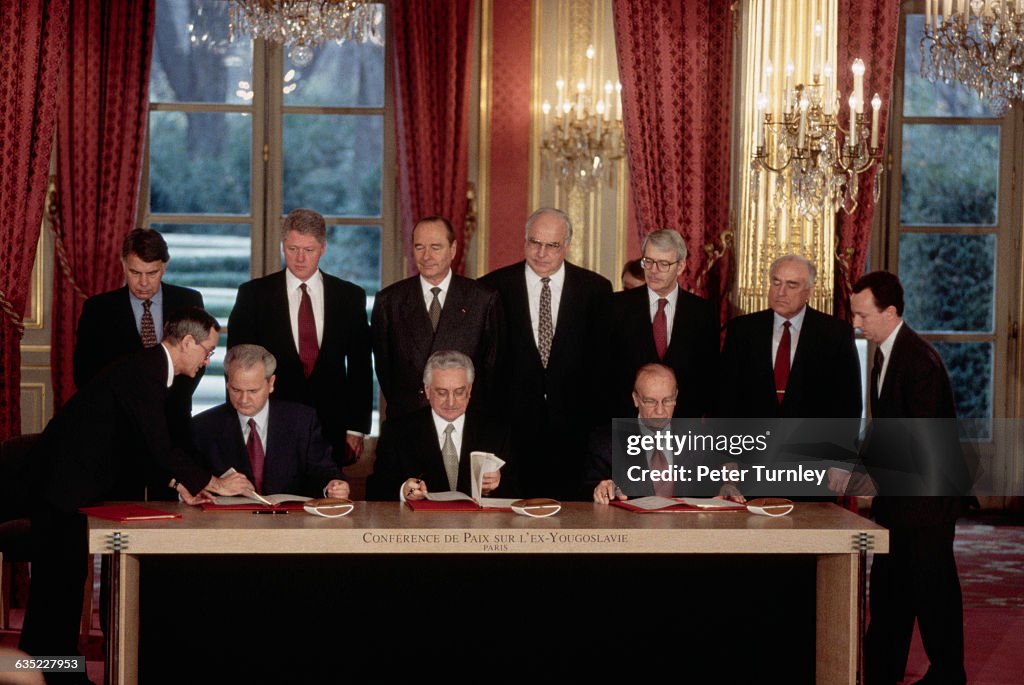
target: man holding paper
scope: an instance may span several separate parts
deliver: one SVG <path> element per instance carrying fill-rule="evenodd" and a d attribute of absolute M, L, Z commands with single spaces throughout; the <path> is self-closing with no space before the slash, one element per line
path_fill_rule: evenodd
<path fill-rule="evenodd" d="M 232 468 L 250 479 L 260 494 L 286 493 L 318 497 L 322 496 L 348 498 L 349 486 L 332 457 L 331 447 L 323 438 L 315 409 L 298 403 L 271 399 L 275 381 L 276 357 L 260 345 L 242 344 L 229 349 L 224 364 L 229 404 L 222 404 L 205 411 L 193 418 L 191 428 L 195 444 L 213 473 L 223 473 Z"/>
<path fill-rule="evenodd" d="M 475 451 L 491 452 L 509 463 L 511 448 L 508 428 L 473 412 L 467 413 L 475 373 L 472 359 L 460 352 L 447 350 L 434 352 L 427 361 L 423 377 L 425 393 L 429 406 L 402 417 L 389 420 L 384 424 L 378 444 L 374 471 L 367 481 L 367 500 L 420 500 L 426 498 L 429 487 L 432 492 L 456 490 L 471 496 L 470 452 Z M 511 479 L 495 470 L 483 473 L 482 496 L 509 497 L 515 489 Z"/>

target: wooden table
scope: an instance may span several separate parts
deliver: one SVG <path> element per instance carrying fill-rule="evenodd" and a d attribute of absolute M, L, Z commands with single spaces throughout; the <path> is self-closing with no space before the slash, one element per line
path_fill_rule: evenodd
<path fill-rule="evenodd" d="M 417 513 L 398 503 L 358 503 L 351 516 L 332 520 L 297 512 L 284 516 L 205 512 L 180 504 L 159 505 L 164 510 L 182 513 L 180 520 L 124 523 L 89 518 L 89 552 L 112 555 L 113 582 L 107 681 L 113 683 L 137 683 L 138 658 L 140 557 L 144 555 L 237 554 L 345 554 L 410 555 L 423 553 L 464 555 L 597 554 L 717 555 L 725 554 L 813 555 L 816 559 L 816 683 L 855 683 L 861 628 L 858 621 L 859 579 L 864 551 L 888 552 L 888 532 L 866 519 L 831 504 L 798 504 L 792 515 L 773 519 L 741 512 L 669 514 L 636 514 L 614 507 L 585 503 L 566 503 L 559 515 L 541 520 L 501 512 Z"/>

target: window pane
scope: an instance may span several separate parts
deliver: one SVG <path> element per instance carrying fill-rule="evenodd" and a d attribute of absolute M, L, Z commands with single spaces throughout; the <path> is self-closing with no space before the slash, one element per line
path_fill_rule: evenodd
<path fill-rule="evenodd" d="M 984 342 L 970 343 L 937 342 L 933 345 L 939 353 L 948 369 L 954 391 L 958 415 L 962 419 L 992 419 L 992 388 L 993 344 Z M 990 437 L 990 432 L 978 427 L 984 422 L 977 422 L 973 425 L 976 430 L 974 437 L 981 438 Z"/>
<path fill-rule="evenodd" d="M 367 292 L 368 298 L 373 298 L 381 287 L 381 230 L 379 226 L 329 225 L 327 250 L 320 263 L 321 268 L 326 272 L 340 277 L 357 284 Z"/>
<path fill-rule="evenodd" d="M 996 236 L 925 233 L 902 233 L 899 244 L 899 275 L 905 289 L 905 317 L 916 330 L 933 332 L 979 332 L 988 333 L 994 330 Z"/>
<path fill-rule="evenodd" d="M 923 35 L 924 15 L 907 15 L 905 51 L 904 96 L 904 116 L 930 116 L 987 117 L 994 116 L 984 101 L 963 85 L 955 81 L 949 84 L 939 81 L 934 84 L 923 78 L 919 72 L 922 59 L 921 40 Z"/>
<path fill-rule="evenodd" d="M 150 101 L 168 103 L 223 103 L 248 104 L 252 98 L 252 42 L 245 36 L 236 36 L 233 43 L 228 40 L 229 30 L 228 3 L 218 0 L 158 0 L 157 5 L 150 87 Z"/>
<path fill-rule="evenodd" d="M 284 171 L 283 188 L 285 214 L 298 206 L 313 208 L 325 215 L 357 217 L 378 217 L 381 213 L 381 170 L 383 155 L 383 116 L 285 114 L 283 128 Z"/>
<path fill-rule="evenodd" d="M 384 107 L 384 49 L 383 44 L 347 42 L 340 45 L 332 41 L 314 49 L 314 61 L 306 67 L 294 67 L 286 62 L 283 87 L 285 105 L 303 105 L 353 107 Z"/>
<path fill-rule="evenodd" d="M 207 213 L 250 214 L 251 116 L 243 114 L 151 111 L 150 116 L 150 206 L 153 213 Z"/>
<path fill-rule="evenodd" d="M 250 279 L 250 226 L 246 224 L 199 225 L 189 224 L 152 224 L 153 228 L 161 232 L 167 241 L 171 258 L 166 273 L 166 282 L 197 289 L 202 293 L 205 307 L 225 327 L 240 284 Z M 223 361 L 226 353 L 226 337 L 222 331 L 215 354 L 193 396 L 193 414 L 225 401 Z"/>
<path fill-rule="evenodd" d="M 902 167 L 902 185 L 900 220 L 903 225 L 942 224 L 970 224 L 993 225 L 997 222 L 997 209 L 1000 155 L 999 150 L 1000 128 L 995 126 L 943 125 L 908 124 L 903 126 Z"/>

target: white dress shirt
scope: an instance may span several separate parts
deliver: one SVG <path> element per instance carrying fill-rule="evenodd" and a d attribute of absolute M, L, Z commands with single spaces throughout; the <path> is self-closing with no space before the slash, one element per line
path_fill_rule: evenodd
<path fill-rule="evenodd" d="M 420 276 L 420 282 L 425 304 L 426 310 L 429 314 L 430 307 L 433 297 L 432 287 L 439 287 L 438 300 L 443 309 L 452 278 L 452 270 L 449 268 L 447 273 L 440 283 L 435 286 L 425 279 L 424 277 Z"/>
<path fill-rule="evenodd" d="M 879 396 L 884 383 L 884 380 L 895 340 L 899 332 L 903 325 L 903 321 L 901 320 L 887 338 L 878 345 L 881 350 L 883 355 L 883 362 L 876 390 Z"/>
<path fill-rule="evenodd" d="M 665 307 L 666 325 L 666 346 L 670 345 L 672 336 L 676 309 L 679 296 L 679 288 L 677 284 L 675 289 L 665 297 L 667 303 Z M 649 313 L 652 324 L 659 307 L 659 300 L 662 297 L 650 288 L 650 287 L 646 287 L 649 298 Z"/>
<path fill-rule="evenodd" d="M 803 321 L 806 313 L 806 304 L 798 313 L 788 320 L 790 325 L 790 365 L 791 369 L 796 352 Z M 773 367 L 774 365 L 784 329 L 783 325 L 787 319 L 781 316 L 777 313 L 774 313 L 774 319 L 771 356 Z"/>
<path fill-rule="evenodd" d="M 267 401 L 257 414 L 251 417 L 245 415 L 239 412 L 236 412 L 238 420 L 240 421 L 243 439 L 244 443 L 248 444 L 249 435 L 251 431 L 248 422 L 250 418 L 254 419 L 256 424 L 257 433 L 266 456 L 267 452 L 267 434 L 269 419 L 269 401 Z"/>
<path fill-rule="evenodd" d="M 527 263 L 525 269 L 525 275 L 532 329 L 535 341 L 539 345 L 539 321 L 540 301 L 543 285 L 541 278 Z M 565 279 L 565 266 L 564 261 L 557 271 L 550 276 L 549 286 L 551 297 L 552 337 L 557 325 L 560 299 Z"/>
<path fill-rule="evenodd" d="M 461 449 L 465 420 L 465 414 L 461 415 L 453 421 L 450 422 L 439 415 L 432 410 L 431 413 L 438 441 L 439 448 L 443 451 L 445 440 L 445 431 L 450 423 L 455 426 L 451 434 L 451 438 L 456 452 L 456 456 L 461 460 Z M 401 502 L 406 502 L 404 483 L 400 487 L 399 498 Z M 444 490 L 438 490 L 442 492 L 447 490 L 447 483 L 443 483 Z M 408 476 L 411 478 L 415 476 Z"/>

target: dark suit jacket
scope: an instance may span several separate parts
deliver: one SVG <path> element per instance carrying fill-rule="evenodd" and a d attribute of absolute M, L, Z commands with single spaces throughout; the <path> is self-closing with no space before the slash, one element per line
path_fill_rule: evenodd
<path fill-rule="evenodd" d="M 350 282 L 322 273 L 324 289 L 324 312 L 323 333 L 317 361 L 309 378 L 305 376 L 292 333 L 289 315 L 285 270 L 245 283 L 239 289 L 235 305 L 229 318 L 228 347 L 245 343 L 262 345 L 276 357 L 277 367 L 274 393 L 276 399 L 293 401 L 316 408 L 325 437 L 333 448 L 335 461 L 343 462 L 346 454 L 346 434 L 348 430 L 369 433 L 371 424 L 372 392 L 372 369 L 365 291 Z"/>
<path fill-rule="evenodd" d="M 142 343 L 131 307 L 128 287 L 124 287 L 91 297 L 85 302 L 79 319 L 74 354 L 74 380 L 77 388 L 82 389 L 106 366 L 115 360 L 143 349 Z M 194 379 L 184 375 L 176 376 L 167 400 L 166 410 L 169 430 L 174 443 L 182 448 L 186 445 L 193 393 L 202 375 L 202 371 Z M 203 299 L 198 291 L 162 282 L 163 320 L 174 310 L 189 307 L 204 307 Z"/>
<path fill-rule="evenodd" d="M 476 369 L 470 408 L 488 408 L 496 369 L 503 319 L 498 293 L 476 281 L 453 274 L 436 332 L 432 329 L 418 275 L 402 280 L 387 287 L 376 296 L 372 316 L 372 336 L 376 370 L 382 392 L 387 402 L 387 420 L 399 417 L 426 406 L 422 378 L 427 359 L 434 351 L 455 350 L 469 355 Z"/>
<path fill-rule="evenodd" d="M 377 447 L 374 470 L 367 482 L 367 499 L 388 501 L 399 500 L 399 489 L 407 478 L 421 478 L 432 493 L 449 490 L 437 432 L 433 422 L 431 409 L 427 407 L 397 419 L 390 419 L 383 425 Z M 471 495 L 470 456 L 471 451 L 487 451 L 495 454 L 507 463 L 501 470 L 500 487 L 489 496 L 509 497 L 518 495 L 512 449 L 507 425 L 470 411 L 466 416 L 460 454 L 458 491 Z"/>
<path fill-rule="evenodd" d="M 680 289 L 670 342 L 662 363 L 674 369 L 679 387 L 679 396 L 675 412 L 676 417 L 699 417 L 710 413 L 714 402 L 719 350 L 719 331 L 718 318 L 711 304 L 704 299 Z M 609 302 L 609 336 L 610 410 L 614 417 L 631 417 L 637 413 L 631 397 L 636 371 L 646 363 L 659 362 L 654 342 L 647 287 L 641 287 L 613 294 Z"/>
<path fill-rule="evenodd" d="M 341 471 L 332 459 L 330 446 L 324 441 L 316 413 L 312 408 L 292 402 L 270 399 L 265 455 L 263 492 L 269 494 L 287 493 L 323 497 L 323 489 L 330 480 L 343 478 Z M 253 476 L 237 412 L 230 404 L 222 404 L 198 414 L 192 421 L 192 433 L 195 444 L 210 471 L 219 476 L 231 467 L 253 480 Z"/>
<path fill-rule="evenodd" d="M 872 381 L 870 401 L 872 424 L 862 450 L 865 467 L 877 485 L 879 496 L 873 501 L 873 513 L 879 523 L 888 527 L 913 527 L 953 522 L 961 511 L 964 499 L 949 493 L 968 494 L 972 482 L 960 446 L 955 422 L 956 410 L 949 376 L 936 350 L 904 323 L 894 342 L 879 396 Z M 941 492 L 948 496 L 912 496 L 916 487 L 923 492 Z M 895 421 L 895 419 L 915 419 L 911 421 Z M 925 423 L 919 419 L 934 419 Z"/>
<path fill-rule="evenodd" d="M 165 487 L 173 476 L 195 494 L 209 483 L 210 473 L 184 452 L 170 445 L 164 409 L 168 363 L 162 344 L 124 357 L 109 365 L 75 395 L 48 424 L 37 446 L 35 454 L 40 496 L 51 507 L 70 513 L 80 507 L 106 499 L 142 499 L 142 485 Z"/>
<path fill-rule="evenodd" d="M 717 414 L 724 417 L 768 418 L 860 418 L 862 411 L 861 372 L 851 325 L 807 306 L 783 402 L 779 404 L 776 398 L 772 350 L 774 311 L 768 309 L 735 318 L 729 322 L 720 365 L 721 376 Z"/>
<path fill-rule="evenodd" d="M 513 434 L 521 485 L 525 494 L 572 499 L 579 490 L 588 433 L 603 409 L 599 398 L 603 390 L 597 354 L 606 302 L 612 291 L 611 283 L 601 275 L 565 262 L 565 276 L 548 366 L 542 366 L 534 335 L 526 285 L 526 262 L 520 262 L 485 275 L 480 280 L 500 292 L 506 322 L 499 376 L 500 403 L 511 425 L 525 428 Z"/>

